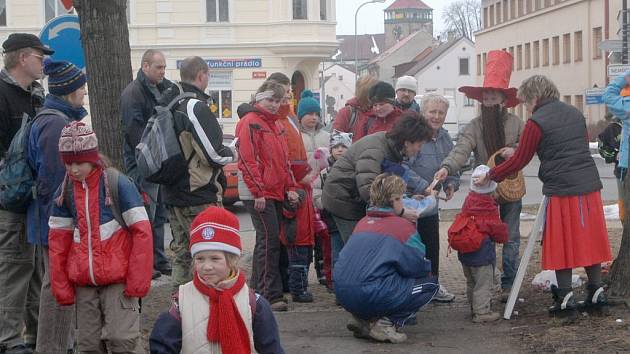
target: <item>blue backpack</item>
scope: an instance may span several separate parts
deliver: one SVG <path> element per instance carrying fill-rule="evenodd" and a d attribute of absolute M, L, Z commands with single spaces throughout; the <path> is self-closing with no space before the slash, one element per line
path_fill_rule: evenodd
<path fill-rule="evenodd" d="M 5 209 L 17 213 L 25 213 L 30 202 L 36 198 L 36 177 L 28 162 L 27 149 L 31 128 L 36 119 L 42 115 L 47 114 L 64 114 L 56 110 L 50 109 L 44 109 L 38 113 L 35 117 L 32 118 L 24 112 L 20 128 L 13 138 L 5 157 L 0 163 L 0 205 Z"/>

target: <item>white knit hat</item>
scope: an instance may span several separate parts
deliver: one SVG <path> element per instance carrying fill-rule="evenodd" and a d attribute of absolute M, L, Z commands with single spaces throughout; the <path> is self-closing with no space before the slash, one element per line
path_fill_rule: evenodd
<path fill-rule="evenodd" d="M 470 184 L 470 190 L 481 194 L 485 194 L 494 192 L 498 184 L 494 181 L 489 181 L 486 185 L 478 186 L 474 184 L 474 180 L 478 177 L 489 172 L 490 168 L 486 165 L 480 165 L 475 168 L 472 174 Z"/>
<path fill-rule="evenodd" d="M 402 76 L 396 81 L 396 85 L 395 90 L 397 91 L 400 89 L 406 89 L 412 91 L 416 94 L 418 87 L 418 83 L 416 79 L 414 77 L 410 76 Z"/>

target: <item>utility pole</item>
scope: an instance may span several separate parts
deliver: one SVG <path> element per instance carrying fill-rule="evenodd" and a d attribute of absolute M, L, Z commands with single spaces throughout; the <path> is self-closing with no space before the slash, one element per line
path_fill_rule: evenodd
<path fill-rule="evenodd" d="M 622 0 L 622 26 L 621 30 L 622 38 L 622 64 L 628 64 L 628 13 L 627 0 Z"/>

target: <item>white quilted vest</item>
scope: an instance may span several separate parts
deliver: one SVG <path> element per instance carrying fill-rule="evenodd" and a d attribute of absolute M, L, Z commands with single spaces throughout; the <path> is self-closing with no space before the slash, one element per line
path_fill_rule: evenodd
<path fill-rule="evenodd" d="M 209 313 L 209 298 L 197 291 L 192 281 L 179 287 L 179 309 L 181 317 L 182 329 L 182 354 L 218 354 L 222 353 L 218 342 L 209 342 L 207 338 L 207 328 Z M 245 284 L 242 289 L 235 295 L 234 299 L 249 334 L 250 348 L 252 353 L 254 353 L 252 322 L 252 313 L 249 301 L 249 288 Z"/>

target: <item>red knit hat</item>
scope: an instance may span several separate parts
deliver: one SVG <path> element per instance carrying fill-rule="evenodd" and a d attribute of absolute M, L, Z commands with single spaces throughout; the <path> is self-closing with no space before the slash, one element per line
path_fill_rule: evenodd
<path fill-rule="evenodd" d="M 241 240 L 239 233 L 240 226 L 238 218 L 234 214 L 227 210 L 219 207 L 211 206 L 196 216 L 191 225 L 190 238 L 190 250 L 193 257 L 197 252 L 212 250 L 223 251 L 240 256 L 242 251 Z"/>
<path fill-rule="evenodd" d="M 495 90 L 502 92 L 505 96 L 505 100 L 504 105 L 508 108 L 516 106 L 521 102 L 517 98 L 517 89 L 508 87 L 511 76 L 513 65 L 513 56 L 508 52 L 501 50 L 488 51 L 483 85 L 482 87 L 464 86 L 459 88 L 459 91 L 463 93 L 468 97 L 479 101 L 483 101 L 483 91 Z"/>
<path fill-rule="evenodd" d="M 84 162 L 90 162 L 96 164 L 100 161 L 98 150 L 98 140 L 96 135 L 90 127 L 81 122 L 74 121 L 67 125 L 62 130 L 59 142 L 59 151 L 62 159 L 65 164 L 71 164 L 75 162 L 79 163 Z"/>

